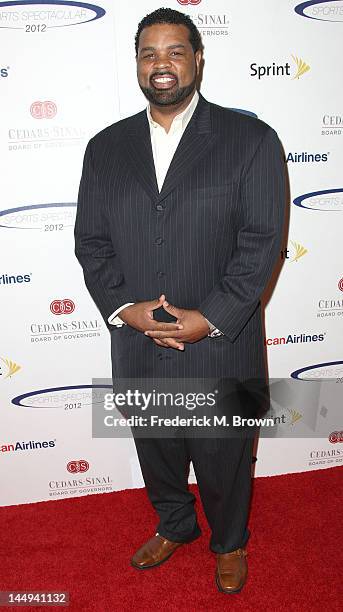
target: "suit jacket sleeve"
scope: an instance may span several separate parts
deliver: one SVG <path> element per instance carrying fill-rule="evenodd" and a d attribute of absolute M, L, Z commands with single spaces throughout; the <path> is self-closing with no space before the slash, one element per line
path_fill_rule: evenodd
<path fill-rule="evenodd" d="M 236 339 L 258 306 L 279 255 L 282 237 L 285 209 L 285 165 L 281 145 L 276 133 L 272 128 L 268 128 L 242 175 L 239 206 L 240 216 L 235 250 L 231 259 L 228 263 L 224 274 L 198 308 L 203 315 L 212 322 L 232 341 Z"/>
<path fill-rule="evenodd" d="M 92 153 L 92 140 L 87 145 L 85 153 L 79 191 L 74 235 L 75 237 L 75 254 L 83 269 L 85 283 L 92 297 L 108 326 L 108 318 L 116 309 L 128 302 L 132 303 L 136 300 L 127 287 L 123 273 L 111 239 L 109 220 L 105 210 L 103 189 L 99 183 L 94 167 Z"/>

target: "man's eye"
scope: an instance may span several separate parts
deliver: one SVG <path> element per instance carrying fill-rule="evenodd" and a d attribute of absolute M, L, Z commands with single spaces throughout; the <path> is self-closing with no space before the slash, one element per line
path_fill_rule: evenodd
<path fill-rule="evenodd" d="M 152 58 L 153 57 L 153 53 L 149 53 L 151 54 L 144 55 L 143 58 Z"/>
<path fill-rule="evenodd" d="M 171 52 L 172 55 L 182 55 L 182 53 L 175 51 Z"/>

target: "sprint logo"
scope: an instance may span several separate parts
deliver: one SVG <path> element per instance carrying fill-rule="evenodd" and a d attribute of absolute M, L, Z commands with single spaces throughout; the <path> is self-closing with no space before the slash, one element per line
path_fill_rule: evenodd
<path fill-rule="evenodd" d="M 10 378 L 15 374 L 21 369 L 21 366 L 15 362 L 10 359 L 2 357 L 0 357 L 0 380 L 3 379 Z"/>
<path fill-rule="evenodd" d="M 308 251 L 305 247 L 301 245 L 301 244 L 294 241 L 291 241 L 291 245 L 293 246 L 293 255 L 289 262 L 292 262 L 297 261 L 307 253 Z"/>
<path fill-rule="evenodd" d="M 292 55 L 293 62 L 292 65 L 288 61 L 282 64 L 280 64 L 273 62 L 269 65 L 262 65 L 255 62 L 250 64 L 250 76 L 255 77 L 259 80 L 268 77 L 291 77 L 292 80 L 298 80 L 310 70 L 310 65 L 305 60 L 298 56 Z"/>
<path fill-rule="evenodd" d="M 303 415 L 295 410 L 294 409 L 290 409 L 289 411 L 290 417 L 290 423 L 291 427 L 293 425 L 302 418 Z"/>
<path fill-rule="evenodd" d="M 299 261 L 300 259 L 308 253 L 308 249 L 300 243 L 290 240 L 290 248 L 285 248 L 280 252 L 282 260 L 286 260 L 290 263 Z"/>
<path fill-rule="evenodd" d="M 310 70 L 310 66 L 303 60 L 302 59 L 297 57 L 297 56 L 292 55 L 292 57 L 296 65 L 297 69 L 296 74 L 294 75 L 292 80 L 298 79 L 303 75 Z"/>

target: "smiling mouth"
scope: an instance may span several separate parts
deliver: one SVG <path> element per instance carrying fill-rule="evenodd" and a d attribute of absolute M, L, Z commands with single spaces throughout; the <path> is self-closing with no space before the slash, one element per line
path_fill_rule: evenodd
<path fill-rule="evenodd" d="M 172 75 L 158 75 L 160 76 L 155 76 L 151 78 L 151 82 L 155 89 L 169 89 L 174 86 L 177 82 L 177 78 Z"/>

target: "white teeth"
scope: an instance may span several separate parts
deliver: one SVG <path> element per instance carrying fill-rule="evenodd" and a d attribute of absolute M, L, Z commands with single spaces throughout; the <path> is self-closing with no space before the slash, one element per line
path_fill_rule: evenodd
<path fill-rule="evenodd" d="M 168 77 L 160 77 L 158 78 L 154 78 L 155 82 L 161 83 L 165 83 L 173 81 L 175 79 Z"/>

